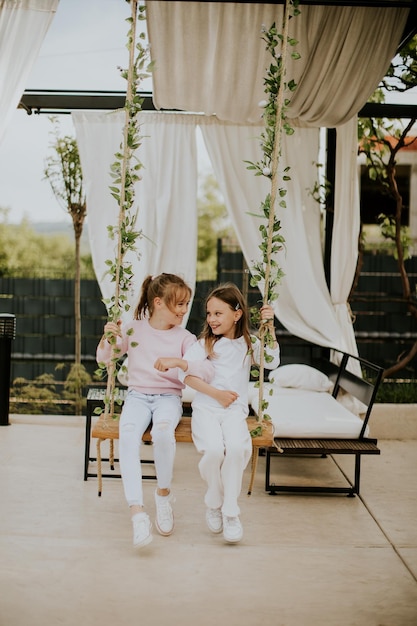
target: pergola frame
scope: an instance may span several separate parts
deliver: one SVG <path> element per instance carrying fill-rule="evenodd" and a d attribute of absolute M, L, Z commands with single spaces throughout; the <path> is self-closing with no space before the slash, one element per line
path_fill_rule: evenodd
<path fill-rule="evenodd" d="M 69 114 L 75 110 L 114 110 L 125 107 L 126 92 L 120 91 L 89 91 L 25 90 L 17 107 L 24 109 L 29 115 L 36 114 Z M 417 32 L 417 0 L 300 0 L 300 5 L 339 6 L 386 8 L 395 7 L 409 8 L 410 10 L 397 51 L 401 49 Z M 417 105 L 405 105 L 374 103 L 367 103 L 358 113 L 359 117 L 367 118 L 372 117 L 383 117 L 396 119 L 417 117 Z M 326 216 L 324 258 L 326 281 L 330 286 L 330 268 L 331 238 L 333 215 L 330 198 Z M 327 132 L 327 153 L 326 176 L 330 183 L 334 183 L 335 161 L 335 129 L 329 128 Z M 138 94 L 143 98 L 142 109 L 146 111 L 155 110 L 151 91 Z M 284 0 L 265 2 L 258 0 L 245 0 L 246 3 L 261 4 L 284 4 Z M 233 0 L 222 1 L 240 4 Z M 223 0 L 213 0 L 219 2 Z"/>

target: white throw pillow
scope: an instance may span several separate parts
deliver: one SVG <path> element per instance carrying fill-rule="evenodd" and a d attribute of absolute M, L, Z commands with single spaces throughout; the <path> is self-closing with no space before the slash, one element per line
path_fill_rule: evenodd
<path fill-rule="evenodd" d="M 310 366 L 302 364 L 289 364 L 280 366 L 276 370 L 272 370 L 269 374 L 269 380 L 274 386 L 281 387 L 298 388 L 315 391 L 321 391 L 325 392 L 330 390 L 333 386 L 332 381 L 322 372 Z"/>

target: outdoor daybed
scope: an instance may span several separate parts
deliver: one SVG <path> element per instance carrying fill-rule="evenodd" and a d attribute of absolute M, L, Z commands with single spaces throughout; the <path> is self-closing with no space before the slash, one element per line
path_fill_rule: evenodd
<path fill-rule="evenodd" d="M 274 444 L 266 448 L 265 489 L 272 494 L 279 492 L 308 493 L 313 492 L 359 494 L 360 482 L 361 456 L 365 454 L 380 454 L 376 439 L 370 437 L 369 419 L 382 375 L 383 369 L 363 359 L 340 352 L 333 351 L 341 359 L 340 366 L 322 358 L 314 367 L 304 364 L 293 364 L 283 365 L 269 374 L 269 382 L 265 383 L 263 396 L 269 403 L 265 411 L 272 419 Z M 355 455 L 354 481 L 345 476 L 348 486 L 339 487 L 306 484 L 304 479 L 302 485 L 271 484 L 271 459 L 275 456 L 324 456 L 338 454 Z M 249 401 L 253 411 L 257 414 L 259 391 L 252 382 Z M 364 377 L 352 373 L 355 364 L 359 364 Z"/>

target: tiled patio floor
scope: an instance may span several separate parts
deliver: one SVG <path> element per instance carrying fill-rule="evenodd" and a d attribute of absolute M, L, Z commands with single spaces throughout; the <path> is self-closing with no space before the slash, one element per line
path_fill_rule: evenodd
<path fill-rule="evenodd" d="M 344 496 L 292 495 L 270 496 L 263 491 L 263 458 L 259 462 L 255 488 L 250 498 L 245 495 L 250 473 L 247 469 L 241 500 L 244 540 L 238 545 L 225 545 L 221 536 L 211 535 L 204 524 L 203 484 L 196 468 L 199 458 L 192 444 L 178 444 L 174 480 L 176 528 L 171 538 L 156 535 L 149 547 L 136 553 L 132 548 L 130 520 L 119 479 L 105 479 L 102 498 L 97 497 L 97 479 L 83 480 L 84 417 L 10 416 L 10 425 L 0 428 L 0 486 L 1 502 L 0 533 L 0 626 L 162 626 L 166 624 L 213 626 L 417 626 L 417 440 L 380 440 L 381 456 L 363 458 L 361 497 L 349 498 Z M 341 474 L 331 459 L 277 459 L 280 474 L 319 474 L 338 481 Z M 147 480 L 145 490 L 150 515 L 154 515 L 153 494 L 155 483 Z M 346 472 L 351 472 L 352 457 L 337 457 Z"/>

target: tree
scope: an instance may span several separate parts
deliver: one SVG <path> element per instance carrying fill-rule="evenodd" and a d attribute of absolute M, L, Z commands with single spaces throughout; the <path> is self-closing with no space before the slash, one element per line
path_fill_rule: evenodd
<path fill-rule="evenodd" d="M 417 117 L 407 120 L 390 120 L 383 118 L 359 119 L 359 152 L 365 155 L 369 177 L 378 183 L 382 192 L 387 194 L 393 199 L 393 214 L 380 214 L 379 221 L 383 237 L 393 242 L 395 250 L 394 255 L 397 261 L 402 287 L 402 300 L 406 309 L 417 322 L 417 303 L 416 294 L 412 292 L 405 264 L 409 254 L 409 240 L 402 224 L 402 217 L 404 206 L 403 199 L 398 187 L 396 175 L 396 160 L 398 152 L 417 141 L 410 134 L 417 121 Z M 373 101 L 385 102 L 385 93 L 391 91 L 404 92 L 417 86 L 417 35 L 406 44 L 392 63 L 386 75 L 373 96 Z M 404 352 L 398 356 L 396 363 L 384 371 L 383 378 L 389 377 L 403 368 L 417 355 L 417 340 Z M 357 283 L 358 272 L 353 285 Z M 364 250 L 360 247 L 360 254 Z"/>
<path fill-rule="evenodd" d="M 75 385 L 76 391 L 76 414 L 81 414 L 82 382 L 84 374 L 81 362 L 81 310 L 80 287 L 81 279 L 80 244 L 86 213 L 86 201 L 83 186 L 82 171 L 77 144 L 75 138 L 69 136 L 59 137 L 59 125 L 54 117 L 50 118 L 54 126 L 52 147 L 52 154 L 46 159 L 45 176 L 49 181 L 54 194 L 58 201 L 63 202 L 67 211 L 71 216 L 73 224 L 75 239 L 75 265 L 74 298 L 75 346 L 75 362 L 73 370 L 70 374 L 72 378 L 80 382 Z"/>
<path fill-rule="evenodd" d="M 198 199 L 198 240 L 197 263 L 197 275 L 199 279 L 210 280 L 215 280 L 217 273 L 217 250 L 216 243 L 219 238 L 234 238 L 233 230 L 227 215 L 227 209 L 220 195 L 218 183 L 212 174 L 208 174 L 204 179 Z"/>

